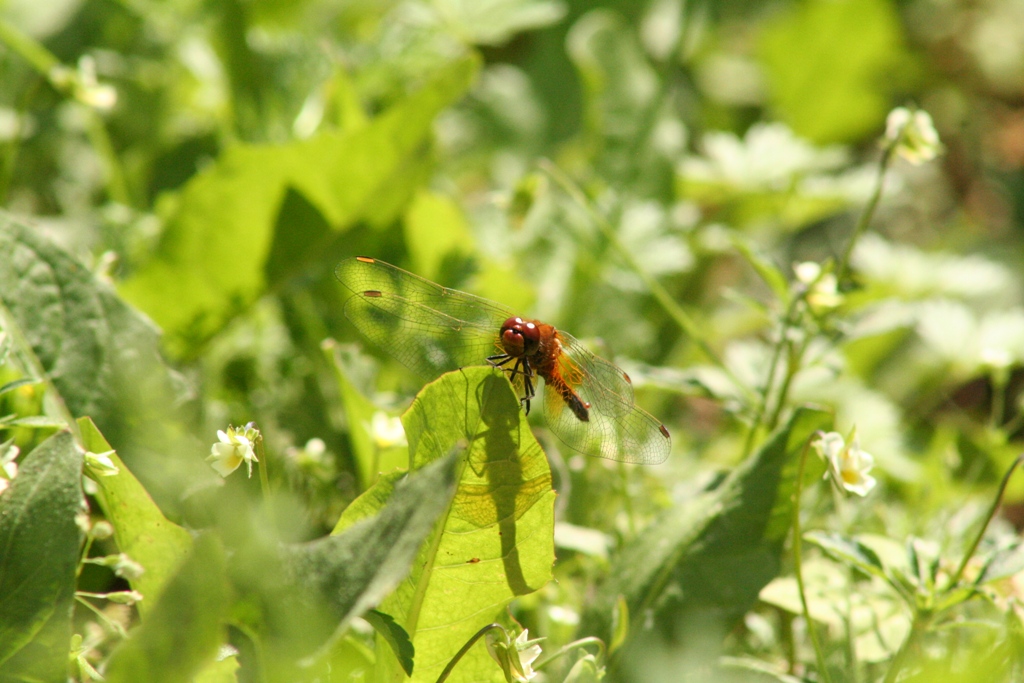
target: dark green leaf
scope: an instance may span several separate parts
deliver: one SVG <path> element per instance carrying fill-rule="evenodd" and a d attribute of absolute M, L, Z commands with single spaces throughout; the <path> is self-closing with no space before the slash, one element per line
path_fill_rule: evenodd
<path fill-rule="evenodd" d="M 852 538 L 833 533 L 812 531 L 804 534 L 804 539 L 811 543 L 815 544 L 835 559 L 868 575 L 876 576 L 887 580 L 885 569 L 879 557 L 871 548 Z"/>
<path fill-rule="evenodd" d="M 778 574 L 783 544 L 791 526 L 793 497 L 800 458 L 815 432 L 829 428 L 832 416 L 820 410 L 802 408 L 750 459 L 739 466 L 717 487 L 668 511 L 616 556 L 608 580 L 583 615 L 582 633 L 607 637 L 611 631 L 610 618 L 619 595 L 626 597 L 630 614 L 654 617 L 652 622 L 666 638 L 680 637 L 680 630 L 710 621 L 725 630 L 756 601 L 760 589 Z M 809 454 L 805 482 L 821 476 L 821 460 Z M 636 644 L 637 630 L 630 634 L 630 643 Z"/>
<path fill-rule="evenodd" d="M 106 674 L 107 683 L 125 683 L 143 681 L 150 683 L 178 683 L 189 680 L 214 659 L 225 635 L 223 622 L 227 612 L 228 600 L 224 552 L 218 539 L 210 533 L 197 538 L 192 551 L 169 581 L 144 622 L 112 654 Z"/>
<path fill-rule="evenodd" d="M 411 676 L 413 671 L 415 651 L 411 640 L 407 632 L 388 614 L 375 610 L 371 610 L 363 615 L 364 619 L 372 625 L 377 632 L 388 643 L 406 674 Z"/>
<path fill-rule="evenodd" d="M 67 677 L 67 657 L 71 634 L 71 621 L 77 565 L 83 534 L 75 519 L 86 510 L 81 485 L 82 457 L 70 433 L 62 431 L 49 438 L 25 457 L 10 489 L 0 496 L 0 678 L 64 682 Z"/>
<path fill-rule="evenodd" d="M 280 552 L 285 589 L 293 596 L 287 607 L 293 612 L 289 620 L 300 629 L 296 634 L 280 633 L 272 635 L 279 640 L 271 647 L 291 649 L 293 655 L 305 655 L 297 648 L 319 648 L 344 632 L 354 617 L 360 616 L 384 599 L 408 573 L 420 546 L 433 529 L 438 515 L 448 507 L 454 487 L 457 458 L 453 456 L 441 460 L 398 483 L 387 505 L 375 516 L 360 520 L 340 533 L 310 542 L 284 546 Z M 293 639 L 301 635 L 301 644 Z"/>
<path fill-rule="evenodd" d="M 179 378 L 166 367 L 159 354 L 159 335 L 150 322 L 126 305 L 106 284 L 97 280 L 86 268 L 44 237 L 44 233 L 0 213 L 0 302 L 9 312 L 8 320 L 17 352 L 25 358 L 26 364 L 49 377 L 72 417 L 89 415 L 137 473 L 148 465 L 146 483 L 171 488 L 175 500 L 182 487 L 170 460 L 161 457 L 157 463 L 138 462 L 138 453 L 168 453 L 179 442 L 174 405 L 182 394 Z"/>

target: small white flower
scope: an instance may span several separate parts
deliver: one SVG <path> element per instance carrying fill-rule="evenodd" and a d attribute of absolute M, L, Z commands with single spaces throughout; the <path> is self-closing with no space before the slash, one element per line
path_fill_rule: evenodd
<path fill-rule="evenodd" d="M 851 432 L 849 444 L 844 440 L 843 436 L 835 432 L 824 433 L 813 444 L 819 455 L 825 459 L 829 465 L 829 471 L 826 476 L 831 474 L 835 482 L 847 491 L 863 497 L 875 487 L 876 481 L 869 473 L 874 463 L 874 458 L 869 453 L 860 450 L 855 430 Z"/>
<path fill-rule="evenodd" d="M 376 444 L 380 448 L 384 448 L 406 444 L 406 437 L 400 418 L 396 417 L 391 417 L 382 411 L 378 411 L 373 415 L 370 427 L 371 434 Z"/>
<path fill-rule="evenodd" d="M 885 138 L 883 144 L 887 147 L 895 146 L 895 152 L 911 163 L 917 165 L 936 158 L 943 150 L 939 137 L 929 114 L 922 110 L 911 110 L 904 107 L 899 107 L 891 111 L 887 118 Z"/>
<path fill-rule="evenodd" d="M 505 634 L 501 631 L 489 633 L 486 640 L 488 651 L 502 668 L 508 683 L 525 683 L 531 680 L 536 676 L 536 672 L 532 669 L 532 663 L 543 653 L 539 643 L 541 639 L 529 640 L 528 629 L 524 629 L 509 647 Z"/>
<path fill-rule="evenodd" d="M 111 476 L 119 474 L 119 469 L 110 458 L 116 451 L 110 450 L 99 454 L 86 451 L 84 455 L 85 465 L 90 470 L 90 474 L 97 476 Z"/>
<path fill-rule="evenodd" d="M 212 445 L 211 454 L 205 460 L 223 477 L 227 477 L 244 462 L 247 464 L 248 474 L 251 478 L 252 470 L 252 462 L 258 461 L 254 449 L 254 440 L 258 433 L 255 429 L 249 427 L 236 429 L 230 426 L 226 432 L 219 429 L 217 433 L 219 442 Z"/>
<path fill-rule="evenodd" d="M 808 304 L 814 313 L 818 313 L 838 307 L 844 300 L 843 295 L 838 290 L 838 282 L 836 276 L 830 272 L 823 273 L 820 264 L 813 262 L 803 262 L 795 265 L 794 270 L 797 280 L 808 287 L 806 298 Z"/>
<path fill-rule="evenodd" d="M 20 452 L 19 448 L 10 441 L 4 444 L 0 444 L 0 494 L 9 487 L 12 480 L 17 476 L 18 470 L 18 465 L 15 461 Z"/>

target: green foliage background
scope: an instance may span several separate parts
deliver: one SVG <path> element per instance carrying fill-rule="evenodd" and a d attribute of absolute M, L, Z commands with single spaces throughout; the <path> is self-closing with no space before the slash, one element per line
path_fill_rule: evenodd
<path fill-rule="evenodd" d="M 1024 14 L 1015 0 L 607 0 L 600 2 L 541 0 L 273 0 L 9 0 L 0 6 L 0 438 L 21 450 L 20 470 L 0 507 L 0 680 L 65 680 L 64 646 L 70 634 L 104 633 L 72 654 L 71 675 L 84 681 L 86 660 L 115 680 L 228 680 L 379 680 L 433 680 L 480 626 L 527 626 L 549 654 L 580 637 L 599 636 L 614 652 L 577 662 L 576 651 L 544 668 L 550 680 L 728 680 L 841 680 L 885 680 L 895 660 L 917 681 L 943 670 L 965 681 L 1013 680 L 1024 671 L 1019 532 L 1024 483 L 1010 478 L 1003 509 L 969 568 L 978 582 L 947 605 L 928 592 L 956 571 L 1021 444 L 1024 352 Z M 630 372 L 640 403 L 673 433 L 669 463 L 641 469 L 572 454 L 487 371 L 472 370 L 425 385 L 357 335 L 342 313 L 349 292 L 331 276 L 337 261 L 369 255 L 556 325 Z M 815 465 L 805 474 L 804 526 L 840 536 L 808 536 L 809 612 L 827 638 L 826 667 L 814 657 L 795 591 L 789 526 L 803 445 L 815 431 L 853 429 L 875 460 L 879 485 L 866 501 L 834 498 Z M 804 309 L 793 264 L 838 262 L 873 191 L 887 112 L 910 103 L 932 114 L 946 153 L 929 165 L 893 161 L 868 232 L 856 241 L 841 304 L 826 314 Z M 223 482 L 203 463 L 218 429 L 256 421 L 271 491 L 238 472 Z M 114 606 L 101 617 L 69 598 L 72 588 L 86 592 L 137 589 L 147 596 L 134 613 Z M 96 557 L 123 551 L 151 569 L 132 581 L 91 563 L 69 570 L 80 549 Z M 502 671 L 478 642 L 449 680 L 502 680 Z M 113 450 L 122 473 L 79 481 L 81 451 Z M 899 643 L 926 625 L 910 605 L 914 592 L 947 629 L 903 652 Z M 82 495 L 94 520 L 109 519 L 115 536 L 83 542 Z M 27 599 L 5 590 L 31 578 Z M 404 439 L 388 420 L 404 413 Z"/>

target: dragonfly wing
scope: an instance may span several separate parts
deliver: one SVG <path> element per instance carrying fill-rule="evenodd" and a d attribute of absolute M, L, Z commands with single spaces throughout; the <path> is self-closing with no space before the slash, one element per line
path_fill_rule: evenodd
<path fill-rule="evenodd" d="M 659 464 L 665 461 L 670 453 L 671 441 L 667 431 L 653 416 L 635 405 L 628 406 L 607 394 L 588 394 L 584 385 L 577 392 L 581 399 L 590 404 L 587 422 L 581 421 L 568 407 L 558 393 L 550 384 L 545 384 L 544 411 L 550 428 L 563 443 L 582 453 L 628 463 L 645 464 Z"/>
<path fill-rule="evenodd" d="M 474 326 L 416 302 L 388 293 L 378 292 L 374 295 L 358 294 L 352 297 L 345 307 L 345 315 L 365 337 L 421 377 L 432 379 L 446 372 L 467 366 L 484 364 L 488 356 L 494 354 L 498 337 L 497 329 L 487 330 Z"/>
<path fill-rule="evenodd" d="M 447 288 L 386 263 L 366 258 L 353 258 L 342 261 L 335 270 L 336 278 L 354 293 L 345 306 L 345 314 L 368 339 L 422 377 L 432 379 L 445 372 L 467 366 L 484 364 L 487 357 L 497 352 L 497 340 L 501 325 L 512 314 L 506 309 L 485 299 Z"/>
<path fill-rule="evenodd" d="M 383 262 L 363 257 L 344 259 L 335 269 L 335 277 L 356 295 L 363 295 L 369 292 L 379 292 L 396 296 L 404 300 L 460 321 L 465 325 L 488 328 L 496 334 L 505 320 L 514 315 L 511 310 L 492 301 L 464 292 L 444 287 L 404 270 Z"/>
<path fill-rule="evenodd" d="M 563 352 L 559 358 L 559 375 L 589 407 L 587 421 L 582 421 L 567 405 L 551 383 L 546 384 L 544 409 L 550 428 L 565 443 L 574 449 L 587 454 L 624 462 L 643 464 L 659 464 L 669 456 L 671 440 L 665 427 L 648 413 L 635 405 L 632 384 L 625 372 L 613 364 L 590 353 L 576 340 L 569 335 L 559 332 Z"/>

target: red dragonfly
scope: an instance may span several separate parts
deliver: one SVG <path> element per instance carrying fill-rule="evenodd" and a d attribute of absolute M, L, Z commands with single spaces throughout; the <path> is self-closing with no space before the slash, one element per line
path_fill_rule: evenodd
<path fill-rule="evenodd" d="M 528 415 L 537 377 L 544 379 L 545 395 L 542 407 L 551 430 L 569 447 L 582 453 L 629 463 L 656 464 L 666 461 L 672 444 L 668 430 L 651 415 L 635 405 L 631 380 L 621 369 L 589 352 L 572 336 L 540 321 L 522 318 L 500 304 L 463 292 L 446 288 L 387 263 L 366 256 L 343 260 L 334 271 L 338 280 L 355 294 L 344 307 L 347 318 L 371 341 L 420 376 L 431 380 L 446 372 L 486 362 L 509 373 L 511 381 L 522 391 L 522 402 Z"/>

